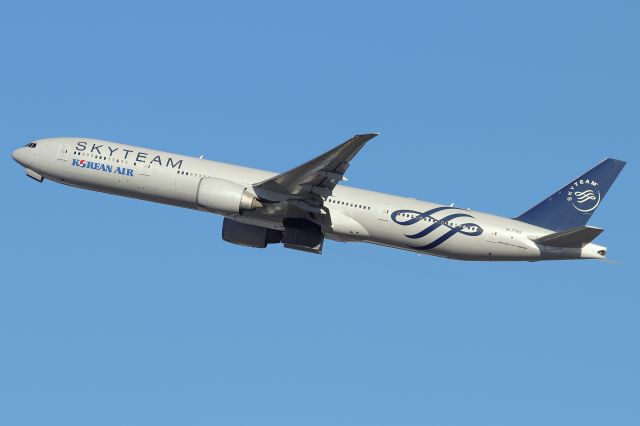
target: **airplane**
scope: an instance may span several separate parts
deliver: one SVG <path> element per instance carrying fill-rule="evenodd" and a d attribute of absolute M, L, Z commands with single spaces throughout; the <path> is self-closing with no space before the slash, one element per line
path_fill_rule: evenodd
<path fill-rule="evenodd" d="M 70 186 L 223 215 L 222 236 L 224 241 L 244 246 L 263 248 L 280 242 L 286 248 L 321 254 L 325 239 L 343 242 L 364 242 L 452 259 L 484 261 L 531 261 L 573 259 L 605 259 L 607 248 L 592 242 L 604 229 L 586 225 L 626 163 L 609 157 L 516 218 L 508 218 L 457 207 L 439 204 L 346 186 L 342 182 L 353 158 L 378 133 L 358 134 L 323 154 L 282 174 L 225 163 L 91 138 L 52 138 L 36 140 L 12 152 L 13 159 L 25 168 L 27 176 L 39 182 L 45 179 Z"/>

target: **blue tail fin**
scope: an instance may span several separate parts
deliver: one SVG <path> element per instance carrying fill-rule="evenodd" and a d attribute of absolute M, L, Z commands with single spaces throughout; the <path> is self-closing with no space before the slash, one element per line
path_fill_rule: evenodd
<path fill-rule="evenodd" d="M 609 189 L 625 165 L 624 161 L 608 158 L 578 178 L 572 181 L 520 216 L 516 220 L 556 231 L 561 231 L 585 225 L 600 204 Z"/>

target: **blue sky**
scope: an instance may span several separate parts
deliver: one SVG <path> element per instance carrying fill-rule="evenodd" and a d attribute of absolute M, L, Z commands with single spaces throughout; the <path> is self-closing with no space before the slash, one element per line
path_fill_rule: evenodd
<path fill-rule="evenodd" d="M 0 297 L 0 423 L 16 425 L 253 424 L 294 425 L 540 425 L 637 425 L 640 421 L 640 367 L 638 270 L 633 213 L 639 206 L 632 183 L 637 181 L 640 100 L 639 7 L 635 2 L 180 2 L 63 2 L 7 2 L 0 13 L 0 128 L 4 193 Z M 607 229 L 598 239 L 618 262 L 498 263 L 462 263 L 366 245 L 327 243 L 322 257 L 275 247 L 255 251 L 222 242 L 220 217 L 28 180 L 9 152 L 33 139 L 55 136 L 95 137 L 280 171 L 302 162 L 359 132 L 382 132 L 355 159 L 348 173 L 351 185 L 515 216 L 608 155 L 630 162 L 590 223 Z"/>

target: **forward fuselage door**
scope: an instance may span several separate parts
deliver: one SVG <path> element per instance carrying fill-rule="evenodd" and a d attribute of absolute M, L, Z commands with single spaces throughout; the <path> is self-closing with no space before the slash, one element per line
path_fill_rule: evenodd
<path fill-rule="evenodd" d="M 67 161 L 69 153 L 69 145 L 60 145 L 58 152 L 57 159 L 63 161 Z"/>
<path fill-rule="evenodd" d="M 151 167 L 149 163 L 134 162 L 133 167 L 133 178 L 129 182 L 135 185 L 136 191 L 140 193 L 145 193 L 148 191 L 147 186 L 150 182 L 149 181 L 149 177 L 151 174 Z"/>
<path fill-rule="evenodd" d="M 147 163 L 138 163 L 135 167 L 136 172 L 137 170 L 137 174 L 144 176 L 150 176 L 151 174 L 151 164 Z"/>

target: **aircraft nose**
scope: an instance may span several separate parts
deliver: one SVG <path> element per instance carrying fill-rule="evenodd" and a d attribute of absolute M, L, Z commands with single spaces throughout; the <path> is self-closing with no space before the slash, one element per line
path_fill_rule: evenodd
<path fill-rule="evenodd" d="M 31 143 L 26 146 L 16 149 L 12 154 L 12 158 L 18 163 L 24 167 L 28 167 L 32 164 L 35 157 L 35 152 L 33 148 L 35 148 L 35 143 Z"/>
<path fill-rule="evenodd" d="M 26 161 L 25 155 L 24 148 L 19 148 L 15 150 L 14 150 L 12 154 L 12 158 L 18 163 L 24 166 L 24 165 Z"/>

